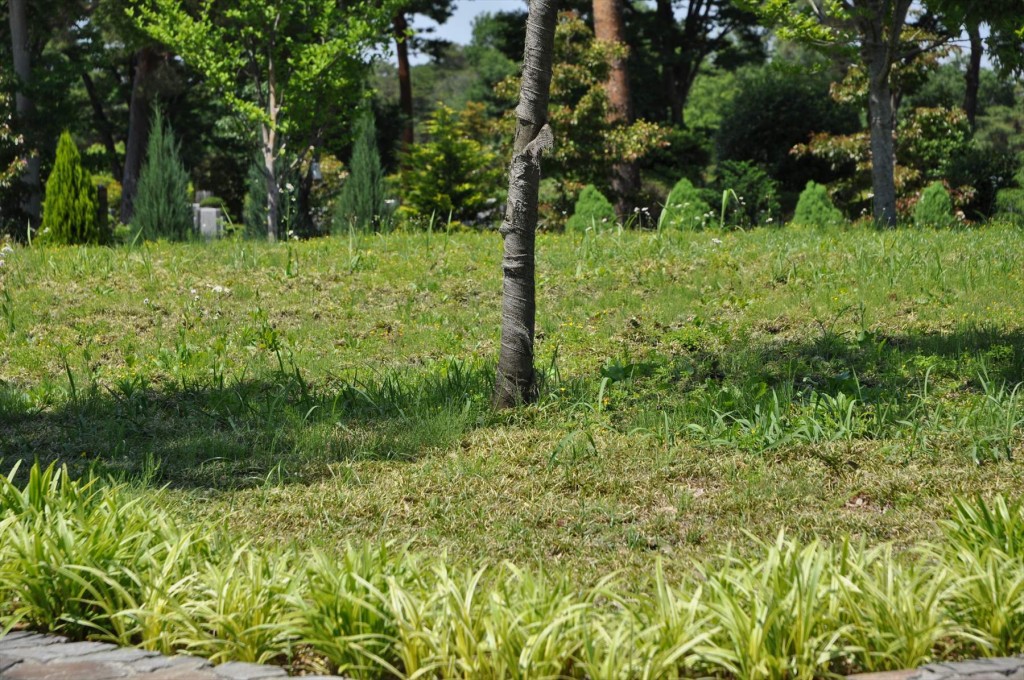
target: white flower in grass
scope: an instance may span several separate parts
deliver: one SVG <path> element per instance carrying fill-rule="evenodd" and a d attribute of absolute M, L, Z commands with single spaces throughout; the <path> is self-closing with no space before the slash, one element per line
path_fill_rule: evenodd
<path fill-rule="evenodd" d="M 714 238 L 710 241 L 715 245 L 719 245 L 723 243 L 722 239 Z"/>
<path fill-rule="evenodd" d="M 223 286 L 219 285 L 215 285 L 211 287 L 212 292 L 216 294 L 227 294 L 231 293 L 230 288 Z"/>
<path fill-rule="evenodd" d="M 5 254 L 13 252 L 13 248 L 8 244 L 5 244 L 1 250 L 0 248 L 0 253 L 1 251 L 4 255 Z"/>

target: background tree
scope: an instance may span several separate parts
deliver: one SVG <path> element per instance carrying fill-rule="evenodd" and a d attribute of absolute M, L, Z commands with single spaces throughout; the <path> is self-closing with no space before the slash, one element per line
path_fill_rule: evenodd
<path fill-rule="evenodd" d="M 333 219 L 333 231 L 345 233 L 350 229 L 365 230 L 377 230 L 381 228 L 381 219 L 385 212 L 385 200 L 383 182 L 383 169 L 377 145 L 377 134 L 372 112 L 365 112 L 357 125 L 356 137 L 349 165 L 349 176 L 341 190 Z"/>
<path fill-rule="evenodd" d="M 535 291 L 535 239 L 537 226 L 541 155 L 554 141 L 546 116 L 552 75 L 557 7 L 557 0 L 531 0 L 526 27 L 526 39 L 519 102 L 515 111 L 517 122 L 509 171 L 509 185 L 506 215 L 500 230 L 504 247 L 500 353 L 497 367 L 494 400 L 495 407 L 505 408 L 534 400 L 537 395 L 533 357 L 536 306 Z"/>
<path fill-rule="evenodd" d="M 334 0 L 284 4 L 270 0 L 211 1 L 196 8 L 179 0 L 153 0 L 152 4 L 138 7 L 134 15 L 140 27 L 159 43 L 166 44 L 222 91 L 223 97 L 233 109 L 259 128 L 259 147 L 266 184 L 266 229 L 269 240 L 277 239 L 281 191 L 279 156 L 288 147 L 299 161 L 323 141 L 331 128 L 352 123 L 349 112 L 360 97 L 370 48 L 378 44 L 392 15 L 390 3 L 363 3 L 342 6 Z"/>
<path fill-rule="evenodd" d="M 42 220 L 37 238 L 40 243 L 67 245 L 72 244 L 98 244 L 106 240 L 98 222 L 96 193 L 88 174 L 82 166 L 80 154 L 70 134 L 65 131 L 60 138 L 52 171 L 47 180 L 43 205 Z"/>
<path fill-rule="evenodd" d="M 436 52 L 439 46 L 416 36 L 410 27 L 408 20 L 411 15 L 420 14 L 442 25 L 451 15 L 453 10 L 453 0 L 406 0 L 397 5 L 392 21 L 394 38 L 396 46 L 397 72 L 400 100 L 400 108 L 403 119 L 401 139 L 402 143 L 402 150 L 407 150 L 414 142 L 414 116 L 412 74 L 409 55 L 411 48 L 428 47 Z"/>
<path fill-rule="evenodd" d="M 612 50 L 605 88 L 608 100 L 608 115 L 611 120 L 628 124 L 633 122 L 633 106 L 628 67 L 629 52 L 625 40 L 625 30 L 623 20 L 622 0 L 593 0 L 594 26 L 595 39 L 619 48 Z M 621 219 L 625 219 L 632 209 L 631 202 L 640 184 L 639 168 L 635 160 L 620 159 L 611 166 L 611 186 L 615 197 L 616 211 Z"/>
<path fill-rule="evenodd" d="M 140 175 L 132 226 L 141 230 L 144 237 L 149 239 L 166 238 L 170 240 L 186 240 L 193 231 L 194 223 L 188 188 L 188 176 L 179 156 L 179 146 L 171 129 L 158 107 L 154 112 L 148 140 L 146 156 Z"/>

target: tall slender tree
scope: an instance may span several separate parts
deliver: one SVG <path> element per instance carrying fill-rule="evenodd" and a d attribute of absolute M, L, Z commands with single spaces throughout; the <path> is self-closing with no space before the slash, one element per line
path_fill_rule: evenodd
<path fill-rule="evenodd" d="M 9 22 L 10 27 L 13 69 L 18 80 L 15 99 L 15 106 L 20 129 L 25 129 L 31 121 L 34 109 L 34 105 L 28 93 L 32 78 L 32 73 L 29 30 L 27 10 L 27 0 L 8 0 Z M 38 225 L 40 219 L 41 199 L 40 172 L 40 160 L 37 153 L 30 152 L 25 161 L 25 169 L 22 178 L 27 190 L 22 208 L 33 226 Z"/>
<path fill-rule="evenodd" d="M 538 199 L 542 152 L 553 144 L 553 137 L 547 121 L 557 13 L 557 0 L 531 0 L 526 25 L 526 40 L 519 102 L 515 111 L 517 123 L 509 172 L 509 187 L 505 219 L 500 229 L 503 239 L 503 284 L 500 349 L 493 402 L 497 408 L 505 408 L 534 400 L 537 395 L 535 370 L 533 366 L 536 304 L 535 297 L 535 242 L 538 214 Z"/>
<path fill-rule="evenodd" d="M 446 21 L 452 14 L 454 7 L 454 0 L 403 0 L 397 7 L 392 20 L 392 25 L 396 48 L 397 72 L 399 83 L 399 104 L 403 119 L 401 136 L 402 150 L 407 152 L 414 141 L 414 115 L 410 53 L 410 48 L 424 43 L 409 27 L 409 16 L 416 14 L 421 14 L 440 24 Z"/>
<path fill-rule="evenodd" d="M 608 80 L 605 87 L 609 102 L 609 116 L 612 120 L 631 123 L 633 119 L 633 109 L 627 61 L 629 52 L 617 52 L 610 65 Z M 594 24 L 594 33 L 597 40 L 617 45 L 625 46 L 626 42 L 622 10 L 622 0 L 593 0 Z M 616 211 L 620 219 L 625 219 L 631 210 L 631 202 L 640 184 L 639 169 L 636 162 L 621 160 L 613 165 L 611 171 L 611 184 L 615 197 Z"/>

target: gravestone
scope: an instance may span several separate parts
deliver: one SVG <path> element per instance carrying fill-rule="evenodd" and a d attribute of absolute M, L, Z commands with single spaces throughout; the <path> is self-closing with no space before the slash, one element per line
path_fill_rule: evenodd
<path fill-rule="evenodd" d="M 204 207 L 199 209 L 199 230 L 200 234 L 203 238 L 210 239 L 216 238 L 220 235 L 219 230 L 219 208 Z"/>

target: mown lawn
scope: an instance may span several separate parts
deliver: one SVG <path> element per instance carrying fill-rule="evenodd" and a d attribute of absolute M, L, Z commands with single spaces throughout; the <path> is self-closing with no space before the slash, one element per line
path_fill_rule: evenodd
<path fill-rule="evenodd" d="M 538 365 L 544 375 L 540 403 L 496 414 L 488 403 L 498 339 L 501 242 L 497 233 L 367 235 L 288 244 L 152 244 L 135 248 L 14 249 L 0 268 L 0 451 L 5 470 L 18 460 L 61 461 L 79 473 L 90 467 L 159 487 L 185 515 L 219 518 L 256 542 L 289 542 L 333 550 L 348 542 L 391 540 L 462 562 L 510 560 L 591 582 L 615 568 L 641 580 L 652 573 L 655 555 L 664 556 L 669 575 L 687 570 L 689 557 L 720 553 L 730 541 L 742 550 L 781 531 L 831 540 L 845 534 L 904 545 L 939 536 L 936 526 L 953 496 L 1017 494 L 1022 487 L 1024 344 L 1024 231 L 996 226 L 971 231 L 763 229 L 739 233 L 543 235 L 539 238 Z"/>

